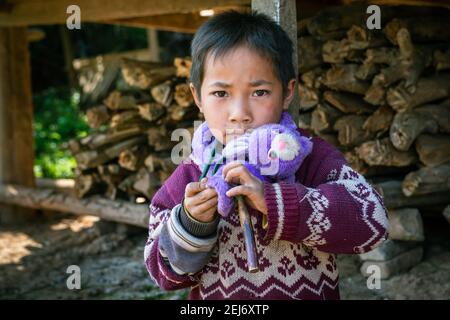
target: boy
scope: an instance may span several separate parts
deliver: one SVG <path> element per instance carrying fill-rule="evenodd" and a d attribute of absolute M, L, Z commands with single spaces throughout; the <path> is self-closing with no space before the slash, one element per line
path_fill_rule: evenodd
<path fill-rule="evenodd" d="M 248 273 L 245 248 L 238 216 L 235 212 L 224 218 L 219 218 L 217 211 L 217 194 L 214 188 L 206 188 L 206 179 L 198 183 L 204 163 L 194 160 L 181 163 L 153 198 L 150 207 L 149 237 L 144 254 L 146 266 L 152 278 L 162 289 L 171 290 L 191 287 L 189 299 L 339 299 L 338 278 L 335 255 L 339 253 L 361 253 L 371 250 L 387 237 L 387 215 L 382 199 L 363 177 L 351 169 L 337 149 L 318 137 L 313 137 L 313 151 L 306 158 L 295 175 L 295 183 L 265 183 L 254 176 L 238 161 L 227 163 L 222 170 L 225 180 L 239 185 L 228 191 L 227 196 L 243 195 L 252 218 L 259 259 L 259 273 Z M 266 15 L 250 13 L 227 12 L 210 18 L 196 33 L 191 46 L 192 62 L 190 87 L 196 103 L 215 139 L 225 145 L 230 139 L 267 123 L 279 123 L 282 111 L 287 110 L 297 86 L 292 61 L 292 43 L 285 32 Z M 302 135 L 311 136 L 307 131 L 298 129 Z M 263 214 L 268 224 L 263 226 Z"/>

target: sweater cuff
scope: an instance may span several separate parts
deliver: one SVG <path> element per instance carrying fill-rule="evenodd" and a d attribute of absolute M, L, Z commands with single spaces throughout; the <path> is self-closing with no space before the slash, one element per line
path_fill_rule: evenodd
<path fill-rule="evenodd" d="M 187 231 L 194 236 L 201 238 L 205 237 L 209 237 L 216 233 L 217 229 L 220 219 L 221 218 L 217 215 L 213 221 L 204 223 L 196 220 L 188 214 L 185 210 L 183 205 L 180 205 L 179 217 L 181 224 L 184 228 Z"/>
<path fill-rule="evenodd" d="M 268 226 L 264 237 L 265 241 L 276 240 L 284 240 L 291 241 L 298 237 L 299 224 L 300 222 L 299 202 L 297 190 L 294 184 L 282 183 L 277 183 L 271 184 L 264 181 L 264 197 L 266 201 Z"/>

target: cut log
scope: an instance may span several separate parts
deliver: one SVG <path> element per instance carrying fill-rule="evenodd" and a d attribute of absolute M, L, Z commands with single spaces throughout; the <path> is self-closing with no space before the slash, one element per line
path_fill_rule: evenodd
<path fill-rule="evenodd" d="M 165 171 L 170 173 L 170 174 L 175 170 L 176 166 L 176 165 L 172 160 L 170 156 L 170 154 L 164 154 L 158 155 L 152 154 L 148 156 L 147 156 L 144 162 L 146 167 L 150 172 Z"/>
<path fill-rule="evenodd" d="M 311 126 L 312 112 L 300 112 L 299 117 L 298 127 L 302 129 L 309 130 L 311 129 Z"/>
<path fill-rule="evenodd" d="M 307 24 L 307 28 L 310 34 L 317 38 L 322 40 L 337 39 L 343 38 L 345 35 L 347 30 L 353 25 L 365 25 L 366 17 L 366 8 L 362 5 L 354 5 L 350 6 L 340 6 L 328 7 L 318 12 L 317 14 L 310 18 Z"/>
<path fill-rule="evenodd" d="M 389 209 L 392 209 L 404 207 L 415 207 L 415 208 L 428 206 L 433 205 L 448 204 L 448 191 L 440 192 L 424 195 L 415 195 L 408 197 L 404 195 L 402 188 L 402 181 L 398 180 L 389 181 L 373 184 L 373 186 L 380 194 L 383 198 L 385 206 Z"/>
<path fill-rule="evenodd" d="M 322 132 L 322 133 L 331 132 L 335 122 L 342 114 L 340 111 L 330 106 L 326 102 L 317 106 L 312 113 L 311 120 L 311 128 L 316 134 Z"/>
<path fill-rule="evenodd" d="M 347 151 L 343 153 L 344 156 L 349 165 L 356 171 L 361 174 L 364 175 L 367 173 L 368 167 L 359 157 L 354 149 L 353 150 Z"/>
<path fill-rule="evenodd" d="M 324 85 L 325 85 L 331 89 L 341 91 L 349 92 L 357 94 L 364 95 L 370 86 L 369 82 L 361 80 L 355 77 L 356 73 L 360 66 L 356 64 L 346 64 L 344 65 L 333 65 L 331 69 L 328 70 L 323 80 Z"/>
<path fill-rule="evenodd" d="M 377 106 L 384 105 L 386 102 L 386 98 L 385 100 L 386 95 L 386 91 L 384 87 L 380 84 L 372 84 L 365 93 L 364 100 L 365 101 L 373 105 L 379 105 Z"/>
<path fill-rule="evenodd" d="M 405 178 L 402 183 L 402 190 L 405 195 L 409 197 L 415 195 L 424 195 L 439 192 L 448 192 L 450 189 L 450 162 L 442 165 L 434 167 L 424 167 L 414 172 L 409 173 Z"/>
<path fill-rule="evenodd" d="M 176 68 L 176 75 L 177 77 L 188 78 L 190 77 L 190 71 L 192 63 L 191 57 L 187 57 L 183 58 L 177 56 L 174 60 L 174 65 Z"/>
<path fill-rule="evenodd" d="M 133 189 L 133 185 L 137 178 L 137 173 L 136 173 L 129 175 L 119 183 L 118 188 L 120 190 L 124 192 L 131 197 L 132 197 L 138 194 L 136 190 Z"/>
<path fill-rule="evenodd" d="M 102 150 L 94 150 L 86 151 L 76 154 L 75 157 L 79 168 L 82 170 L 95 167 L 117 157 L 123 151 L 145 141 L 145 137 L 136 137 L 121 142 Z"/>
<path fill-rule="evenodd" d="M 388 211 L 389 223 L 389 239 L 395 240 L 408 241 L 424 241 L 424 235 L 422 218 L 420 213 L 418 209 L 414 208 L 403 208 L 405 209 L 390 210 Z"/>
<path fill-rule="evenodd" d="M 357 148 L 357 152 L 358 156 L 368 164 L 372 166 L 393 166 L 397 167 L 408 166 L 417 162 L 417 156 L 413 150 L 405 151 L 400 151 L 395 148 L 392 144 L 389 138 L 384 138 L 384 139 L 365 142 L 361 146 Z"/>
<path fill-rule="evenodd" d="M 363 129 L 369 131 L 367 132 L 376 133 L 378 137 L 380 136 L 390 128 L 392 120 L 394 116 L 394 111 L 388 106 L 380 106 L 374 113 L 368 117 L 363 125 Z"/>
<path fill-rule="evenodd" d="M 410 111 L 402 112 L 396 114 L 390 128 L 390 139 L 395 148 L 402 151 L 407 151 L 419 135 L 424 132 L 437 133 L 438 129 L 438 124 L 431 115 L 425 112 L 417 112 L 415 109 Z"/>
<path fill-rule="evenodd" d="M 73 61 L 73 65 L 76 70 L 81 91 L 80 104 L 83 106 L 91 106 L 99 103 L 106 97 L 108 93 L 114 86 L 114 84 L 117 79 L 120 72 L 120 66 L 119 59 L 109 59 L 99 55 L 98 57 L 89 59 L 77 59 Z"/>
<path fill-rule="evenodd" d="M 341 92 L 330 91 L 326 91 L 323 96 L 326 101 L 336 108 L 342 112 L 347 114 L 350 113 L 362 114 L 367 113 L 371 113 L 375 110 L 372 106 L 365 102 L 363 100 L 359 95 L 349 93 Z"/>
<path fill-rule="evenodd" d="M 153 147 L 154 151 L 166 151 L 171 149 L 175 144 L 175 142 L 171 141 L 169 135 L 165 126 L 160 126 L 162 127 L 154 127 L 147 130 L 148 144 Z"/>
<path fill-rule="evenodd" d="M 450 69 L 450 49 L 445 51 L 443 50 L 436 50 L 434 54 L 434 64 L 437 71 L 446 70 Z"/>
<path fill-rule="evenodd" d="M 98 169 L 101 180 L 105 183 L 107 188 L 105 192 L 105 197 L 112 200 L 116 199 L 120 194 L 121 196 L 121 191 L 116 186 L 123 180 L 125 176 L 129 175 L 130 173 L 129 171 L 122 168 L 116 164 L 110 164 L 108 165 L 99 166 Z"/>
<path fill-rule="evenodd" d="M 133 110 L 121 112 L 114 115 L 111 119 L 111 128 L 115 128 L 115 129 L 127 127 L 131 124 L 141 123 L 143 122 L 138 110 L 136 109 L 137 110 Z"/>
<path fill-rule="evenodd" d="M 404 85 L 408 88 L 415 85 L 424 69 L 432 64 L 432 54 L 433 48 L 424 46 L 420 47 L 413 45 L 408 29 L 401 28 L 397 34 L 397 40 L 399 47 L 399 53 L 396 55 L 394 60 L 390 61 L 389 67 L 382 69 L 380 73 L 373 78 L 373 84 L 379 84 L 385 87 L 389 86 L 401 79 L 405 80 Z"/>
<path fill-rule="evenodd" d="M 98 128 L 103 125 L 107 123 L 109 121 L 110 117 L 107 107 L 103 105 L 102 105 L 91 108 L 89 108 L 86 112 L 86 116 L 88 124 L 90 128 Z"/>
<path fill-rule="evenodd" d="M 372 62 L 364 62 L 358 69 L 356 72 L 355 77 L 361 80 L 366 80 L 366 81 L 370 80 L 377 74 L 378 74 L 380 70 L 380 66 Z"/>
<path fill-rule="evenodd" d="M 363 125 L 367 118 L 366 116 L 360 115 L 346 115 L 341 117 L 335 122 L 334 126 L 334 130 L 338 131 L 338 139 L 341 145 L 348 147 L 353 147 L 373 138 L 375 137 L 374 133 L 368 131 L 363 129 Z"/>
<path fill-rule="evenodd" d="M 149 151 L 148 152 L 147 146 L 139 146 L 139 145 L 123 151 L 119 155 L 119 160 L 118 162 L 120 166 L 128 170 L 132 171 L 136 171 L 144 165 L 144 161 L 147 156 Z"/>
<path fill-rule="evenodd" d="M 148 89 L 161 83 L 175 76 L 176 68 L 171 66 L 165 66 L 159 63 L 155 63 L 138 61 L 129 59 L 123 59 L 121 69 L 122 75 L 127 84 L 134 87 L 144 90 Z"/>
<path fill-rule="evenodd" d="M 450 161 L 450 135 L 435 135 L 421 134 L 417 139 L 415 146 L 421 162 L 428 166 L 436 166 Z"/>
<path fill-rule="evenodd" d="M 360 270 L 365 277 L 369 277 L 374 273 L 370 270 L 375 266 L 379 271 L 379 275 L 380 279 L 388 279 L 393 276 L 400 273 L 407 271 L 415 266 L 419 264 L 423 257 L 423 249 L 421 245 L 419 247 L 412 249 L 400 254 L 392 259 L 385 261 L 366 261 L 361 265 Z"/>
<path fill-rule="evenodd" d="M 153 172 L 149 172 L 146 168 L 141 168 L 137 174 L 136 179 L 133 184 L 133 189 L 137 191 L 143 195 L 148 198 L 152 198 L 154 194 L 161 185 L 158 175 Z"/>
<path fill-rule="evenodd" d="M 305 111 L 309 110 L 313 108 L 317 105 L 319 101 L 319 97 L 316 90 L 314 90 L 305 86 L 301 83 L 299 83 L 299 89 L 300 105 L 300 109 L 301 111 Z"/>
<path fill-rule="evenodd" d="M 306 72 L 316 67 L 321 65 L 323 63 L 322 56 L 322 48 L 323 42 L 311 36 L 302 37 L 298 38 L 298 56 L 299 72 L 301 73 Z"/>
<path fill-rule="evenodd" d="M 423 105 L 414 109 L 414 110 L 421 113 L 425 113 L 431 116 L 435 120 L 438 125 L 440 132 L 445 133 L 450 133 L 450 98 L 436 105 L 436 104 Z"/>
<path fill-rule="evenodd" d="M 135 109 L 137 104 L 136 98 L 132 95 L 126 95 L 119 91 L 112 91 L 108 96 L 103 102 L 108 108 L 114 111 L 133 109 Z"/>
<path fill-rule="evenodd" d="M 397 35 L 400 29 L 404 28 L 408 30 L 411 35 L 412 40 L 415 42 L 444 42 L 450 40 L 450 22 L 447 16 L 424 16 L 418 15 L 408 18 L 394 19 L 389 22 L 383 30 L 386 36 L 393 44 L 398 45 L 398 40 Z"/>
<path fill-rule="evenodd" d="M 82 198 L 89 195 L 96 193 L 100 193 L 104 191 L 105 187 L 100 178 L 98 174 L 88 174 L 84 175 L 80 175 L 76 177 L 75 182 L 75 193 L 78 198 Z"/>
<path fill-rule="evenodd" d="M 146 129 L 137 126 L 137 127 L 130 128 L 122 131 L 112 132 L 93 134 L 82 139 L 83 145 L 87 146 L 91 149 L 95 149 L 124 140 L 128 138 L 143 134 L 145 135 Z"/>
<path fill-rule="evenodd" d="M 397 48 L 387 47 L 379 47 L 381 48 L 376 48 L 368 49 L 366 52 L 366 58 L 365 63 L 383 64 L 387 65 L 393 63 L 391 62 L 397 60 L 399 54 L 400 54 L 398 49 Z"/>
<path fill-rule="evenodd" d="M 326 42 L 323 46 L 323 61 L 330 63 L 341 63 L 347 60 L 352 60 L 352 55 L 360 53 L 364 50 L 369 48 L 378 47 L 388 44 L 387 40 L 379 32 L 371 32 L 366 28 L 360 26 L 354 25 L 347 31 L 347 38 L 339 41 L 331 40 Z"/>
<path fill-rule="evenodd" d="M 301 74 L 301 83 L 302 83 L 307 87 L 311 89 L 319 89 L 322 85 L 322 80 L 324 73 L 325 75 L 325 71 L 322 67 L 318 67 L 306 72 L 305 72 Z"/>
<path fill-rule="evenodd" d="M 82 215 L 91 215 L 96 216 L 102 219 L 148 228 L 148 205 L 138 205 L 123 201 L 116 200 L 112 201 L 98 196 L 94 196 L 81 200 L 66 193 L 60 192 L 50 189 L 37 189 L 16 185 L 0 185 L 0 202 L 17 205 L 29 208 L 66 212 Z"/>
<path fill-rule="evenodd" d="M 151 90 L 151 94 L 155 101 L 167 107 L 171 104 L 173 99 L 174 93 L 172 87 L 172 82 L 170 81 L 166 81 L 154 87 Z"/>
<path fill-rule="evenodd" d="M 153 122 L 157 120 L 161 117 L 166 113 L 166 107 L 162 106 L 161 104 L 155 103 L 150 102 L 150 103 L 139 104 L 138 107 L 139 113 L 142 118 L 151 122 Z"/>
<path fill-rule="evenodd" d="M 417 247 L 419 244 L 412 242 L 400 241 L 396 241 L 388 239 L 381 244 L 381 245 L 370 251 L 359 255 L 360 259 L 363 261 L 388 261 L 396 257 Z"/>
<path fill-rule="evenodd" d="M 174 98 L 176 102 L 179 106 L 186 107 L 192 106 L 194 104 L 194 100 L 192 95 L 188 84 L 184 83 L 175 86 L 175 91 Z"/>
<path fill-rule="evenodd" d="M 450 96 L 450 74 L 439 74 L 434 76 L 419 79 L 415 91 L 412 92 L 406 88 L 404 83 L 400 83 L 398 86 L 389 89 L 387 93 L 387 101 L 392 108 L 397 111 L 400 112 L 408 110 L 423 104 L 445 98 Z"/>
<path fill-rule="evenodd" d="M 166 124 L 173 124 L 175 125 L 180 124 L 181 121 L 190 120 L 194 120 L 196 117 L 198 113 L 198 109 L 193 107 L 191 107 L 187 108 L 182 106 L 176 105 L 171 105 L 168 109 L 168 113 L 172 121 L 170 121 Z"/>

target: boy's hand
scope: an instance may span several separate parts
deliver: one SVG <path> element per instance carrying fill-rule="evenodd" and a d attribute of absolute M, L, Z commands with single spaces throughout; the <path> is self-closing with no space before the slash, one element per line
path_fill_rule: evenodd
<path fill-rule="evenodd" d="M 229 197 L 240 195 L 244 196 L 245 201 L 253 208 L 259 211 L 265 215 L 267 215 L 267 208 L 264 196 L 264 189 L 262 181 L 249 172 L 245 166 L 240 161 L 234 161 L 225 165 L 223 169 L 223 177 L 228 183 L 232 182 L 240 185 L 230 189 L 226 194 Z"/>
<path fill-rule="evenodd" d="M 185 191 L 184 202 L 184 207 L 193 218 L 201 222 L 209 222 L 213 221 L 217 213 L 217 209 L 218 197 L 216 192 L 214 188 L 209 188 L 206 186 L 207 178 L 203 178 L 200 182 L 192 182 L 186 185 Z"/>

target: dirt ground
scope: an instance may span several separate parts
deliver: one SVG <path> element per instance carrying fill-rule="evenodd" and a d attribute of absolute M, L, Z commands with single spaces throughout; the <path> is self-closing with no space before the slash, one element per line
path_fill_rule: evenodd
<path fill-rule="evenodd" d="M 54 214 L 44 216 L 36 222 L 27 226 L 15 227 L 0 226 L 0 299 L 182 299 L 187 297 L 187 291 L 163 292 L 152 283 L 143 263 L 143 248 L 147 235 L 146 230 L 102 221 L 90 216 L 79 217 L 70 215 Z M 424 224 L 427 238 L 424 244 L 425 254 L 422 262 L 407 272 L 382 281 L 380 289 L 369 290 L 366 285 L 366 280 L 359 272 L 360 261 L 357 255 L 342 255 L 338 257 L 338 265 L 340 269 L 340 286 L 342 299 L 450 299 L 450 227 L 444 219 L 435 218 Z M 66 284 L 67 278 L 71 275 L 66 272 L 69 265 L 78 265 L 81 271 L 81 290 L 69 290 Z"/>

